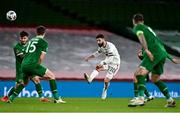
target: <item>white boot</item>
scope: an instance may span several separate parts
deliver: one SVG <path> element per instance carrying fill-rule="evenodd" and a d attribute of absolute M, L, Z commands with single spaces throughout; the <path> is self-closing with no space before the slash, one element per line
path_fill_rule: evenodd
<path fill-rule="evenodd" d="M 128 104 L 128 107 L 133 107 L 140 106 L 144 106 L 145 104 L 144 97 L 138 97 L 135 101 Z"/>
<path fill-rule="evenodd" d="M 63 101 L 62 98 L 60 98 L 56 100 L 55 98 L 54 103 L 60 103 L 65 104 L 66 102 L 67 101 Z"/>
<path fill-rule="evenodd" d="M 88 74 L 86 73 L 84 73 L 84 77 L 86 81 L 87 79 L 88 85 L 90 82 L 89 78 L 90 78 Z"/>
<path fill-rule="evenodd" d="M 167 105 L 166 103 L 165 107 L 176 107 L 176 104 L 173 98 L 171 96 L 168 100 L 167 98 Z"/>
<path fill-rule="evenodd" d="M 107 89 L 103 88 L 101 99 L 105 100 L 107 96 Z"/>

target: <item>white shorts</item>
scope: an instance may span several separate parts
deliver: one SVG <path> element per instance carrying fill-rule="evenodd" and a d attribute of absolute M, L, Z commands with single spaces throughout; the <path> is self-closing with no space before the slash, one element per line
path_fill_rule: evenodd
<path fill-rule="evenodd" d="M 117 73 L 120 67 L 120 65 L 116 65 L 108 64 L 107 65 L 103 65 L 103 68 L 107 71 L 106 78 L 110 79 L 111 80 Z"/>

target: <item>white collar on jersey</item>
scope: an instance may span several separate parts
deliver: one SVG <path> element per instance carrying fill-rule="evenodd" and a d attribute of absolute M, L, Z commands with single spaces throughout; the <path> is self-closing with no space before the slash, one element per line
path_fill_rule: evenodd
<path fill-rule="evenodd" d="M 38 35 L 35 37 L 40 38 L 44 38 L 44 35 Z"/>

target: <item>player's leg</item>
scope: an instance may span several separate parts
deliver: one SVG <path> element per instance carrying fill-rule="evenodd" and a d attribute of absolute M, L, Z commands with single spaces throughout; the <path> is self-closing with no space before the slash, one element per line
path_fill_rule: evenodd
<path fill-rule="evenodd" d="M 144 84 L 146 84 L 146 80 L 144 79 L 146 79 L 146 75 L 147 75 L 149 71 L 145 68 L 143 67 L 139 67 L 137 71 L 135 73 L 136 78 L 138 82 L 137 81 L 138 89 L 138 94 L 139 98 L 144 99 L 144 94 L 146 89 L 146 85 Z"/>
<path fill-rule="evenodd" d="M 8 98 L 8 96 L 9 98 L 11 94 L 12 95 L 15 90 L 15 89 L 18 85 L 22 84 L 23 80 L 23 73 L 21 71 L 18 73 L 16 73 L 16 78 L 15 82 L 16 80 L 15 86 L 11 87 L 7 95 L 0 99 L 2 100 L 0 101 L 7 102 Z"/>
<path fill-rule="evenodd" d="M 146 88 L 144 93 L 146 97 L 145 100 L 146 102 L 149 101 L 153 100 L 155 97 L 151 95 L 147 89 L 148 88 Z M 149 78 L 150 74 L 147 74 L 146 77 L 146 83 L 149 81 L 150 77 Z"/>
<path fill-rule="evenodd" d="M 175 101 L 173 100 L 169 93 L 167 85 L 161 80 L 160 81 L 160 76 L 163 72 L 164 62 L 165 64 L 165 59 L 162 60 L 162 61 L 157 64 L 154 68 L 152 72 L 152 77 L 151 78 L 152 82 L 156 85 L 166 98 L 167 100 L 167 105 L 164 106 L 166 107 L 175 107 L 176 105 Z"/>
<path fill-rule="evenodd" d="M 107 72 L 106 76 L 104 80 L 104 87 L 102 92 L 102 96 L 101 97 L 103 100 L 106 99 L 107 95 L 108 88 L 110 84 L 111 79 L 116 75 L 119 69 L 119 65 L 103 65 L 103 69 L 106 70 L 107 70 Z"/>
<path fill-rule="evenodd" d="M 138 86 L 136 77 L 134 76 L 133 80 L 133 84 L 134 88 L 133 86 L 134 90 L 134 97 L 129 101 L 132 102 L 133 102 L 137 99 L 138 95 Z"/>
<path fill-rule="evenodd" d="M 37 92 L 39 96 L 41 102 L 49 102 L 49 99 L 45 98 L 44 97 L 42 93 L 42 88 L 40 82 L 40 78 L 38 76 L 34 76 L 32 79 L 33 82 L 35 86 Z"/>
<path fill-rule="evenodd" d="M 29 77 L 28 76 L 24 76 L 23 79 L 23 81 L 16 86 L 14 91 L 9 97 L 8 103 L 10 103 L 14 101 L 14 100 L 19 94 L 27 84 L 28 82 L 26 81 L 29 81 Z"/>
<path fill-rule="evenodd" d="M 166 98 L 167 100 L 167 105 L 166 103 L 165 107 L 175 107 L 176 105 L 176 104 L 173 98 L 170 96 L 167 85 L 161 80 L 160 79 L 160 75 L 156 74 L 153 74 L 152 77 L 152 82 L 156 85 Z"/>
<path fill-rule="evenodd" d="M 134 98 L 131 99 L 130 102 L 133 102 L 137 99 L 138 95 L 138 85 L 136 77 L 134 75 L 134 80 L 133 78 L 134 84 L 133 82 L 134 90 Z M 148 91 L 146 87 L 144 93 L 146 97 L 145 102 L 146 100 L 146 102 L 154 99 L 154 97 L 150 95 L 149 91 Z M 148 78 L 147 77 L 149 77 L 148 74 L 146 77 L 146 83 L 147 81 L 147 79 L 150 79 Z"/>
<path fill-rule="evenodd" d="M 99 72 L 104 70 L 103 66 L 98 65 L 97 64 L 96 69 L 95 68 L 89 76 L 87 73 L 84 73 L 84 78 L 89 82 L 87 83 L 91 83 L 96 76 L 98 76 Z"/>
<path fill-rule="evenodd" d="M 57 86 L 55 78 L 55 75 L 48 69 L 47 68 L 44 76 L 45 77 L 49 79 L 50 86 L 53 96 L 55 100 L 54 99 L 54 103 L 66 103 L 66 101 L 63 101 L 59 95 L 58 93 Z"/>
<path fill-rule="evenodd" d="M 150 69 L 151 71 L 154 65 L 155 65 L 153 61 L 152 63 L 148 57 L 145 57 L 142 61 L 140 65 L 134 74 L 137 80 L 138 94 L 139 97 L 133 102 L 131 102 L 127 105 L 130 107 L 140 106 L 139 105 L 141 106 L 144 105 L 145 101 L 144 97 L 144 93 L 146 89 L 146 83 L 145 85 L 146 81 L 146 76 L 150 71 Z"/>

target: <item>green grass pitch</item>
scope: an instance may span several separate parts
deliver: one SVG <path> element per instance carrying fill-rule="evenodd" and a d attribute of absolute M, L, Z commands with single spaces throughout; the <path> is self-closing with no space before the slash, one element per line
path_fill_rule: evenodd
<path fill-rule="evenodd" d="M 127 107 L 128 101 L 129 103 L 130 98 L 109 98 L 106 100 L 102 100 L 99 98 L 65 98 L 64 100 L 68 101 L 67 102 L 66 104 L 56 104 L 52 102 L 44 103 L 41 102 L 37 99 L 39 98 L 17 98 L 14 102 L 10 104 L 8 103 L 0 102 L 0 112 L 32 112 L 58 112 L 124 112 L 129 113 L 129 112 L 133 113 L 134 112 L 139 112 L 150 113 L 154 112 L 159 113 L 166 112 L 170 113 L 177 112 L 177 113 L 180 112 L 180 99 L 175 99 L 177 104 L 178 105 L 174 108 L 165 108 L 164 105 L 166 104 L 166 100 L 163 98 L 156 98 L 153 100 L 145 104 L 147 105 L 143 106 L 140 106 L 131 108 Z"/>

